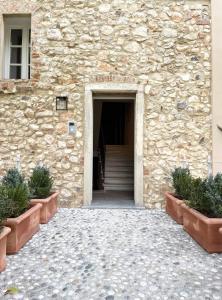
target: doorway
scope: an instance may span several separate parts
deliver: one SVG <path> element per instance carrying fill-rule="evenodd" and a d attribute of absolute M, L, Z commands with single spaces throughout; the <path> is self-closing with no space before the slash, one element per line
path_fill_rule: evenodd
<path fill-rule="evenodd" d="M 100 134 L 100 130 L 95 130 L 95 127 L 101 127 L 102 113 L 102 105 L 98 102 L 107 102 L 104 106 L 104 115 L 108 115 L 111 109 L 116 110 L 115 102 L 119 106 L 115 125 L 112 127 L 117 128 L 109 135 L 109 139 L 116 143 L 109 149 L 112 152 L 119 152 L 115 150 L 115 146 L 128 146 L 125 142 L 127 138 L 131 139 L 133 144 L 131 153 L 132 157 L 132 165 L 133 173 L 131 183 L 129 179 L 128 183 L 131 184 L 132 190 L 130 191 L 136 207 L 143 207 L 143 125 L 144 103 L 144 89 L 143 85 L 122 83 L 95 83 L 86 86 L 85 97 L 85 123 L 84 156 L 84 207 L 91 207 L 93 198 L 93 188 L 99 190 L 101 189 L 100 182 L 98 184 L 98 176 L 94 174 L 98 172 L 98 163 L 95 162 L 97 155 L 95 152 L 95 142 Z M 133 128 L 130 132 L 128 129 L 128 136 L 124 135 L 126 120 L 123 123 L 123 119 L 128 115 L 122 112 L 129 107 L 129 103 L 131 103 L 133 108 Z M 109 126 L 107 124 L 106 132 L 111 131 L 110 124 L 109 124 L 112 120 L 107 121 L 107 118 L 103 123 L 104 127 L 106 127 L 105 123 L 107 122 Z M 96 117 L 96 110 L 101 114 L 101 118 Z M 116 199 L 113 191 L 112 200 Z M 116 129 L 118 133 L 114 133 Z M 128 151 L 128 149 L 121 152 Z"/>
<path fill-rule="evenodd" d="M 135 95 L 117 95 L 113 94 L 111 99 L 111 95 L 106 96 L 98 95 L 94 95 L 93 108 L 93 193 L 93 197 L 92 206 L 119 207 L 133 207 L 135 203 L 134 202 L 134 115 Z"/>

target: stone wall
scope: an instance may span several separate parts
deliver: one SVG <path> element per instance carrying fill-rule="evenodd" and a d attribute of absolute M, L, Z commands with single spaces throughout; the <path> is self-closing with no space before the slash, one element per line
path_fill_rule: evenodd
<path fill-rule="evenodd" d="M 207 159 L 211 152 L 211 105 L 210 101 L 211 83 L 211 70 L 210 1 L 168 0 L 110 0 L 104 1 L 66 0 L 30 0 L 12 1 L 0 0 L 0 14 L 15 13 L 32 13 L 32 81 L 0 81 L 0 175 L 3 175 L 7 168 L 15 164 L 16 156 L 21 154 L 21 165 L 24 172 L 28 175 L 36 163 L 40 161 L 49 166 L 55 178 L 55 187 L 61 191 L 61 205 L 77 207 L 83 204 L 84 124 L 84 93 L 85 85 L 96 81 L 133 82 L 144 84 L 145 102 L 144 131 L 144 203 L 146 207 L 159 207 L 163 202 L 163 191 L 170 187 L 170 170 L 184 162 L 189 163 L 192 173 L 197 176 L 206 175 L 208 170 Z M 55 96 L 67 95 L 69 99 L 69 112 L 55 111 Z M 77 126 L 77 131 L 74 137 L 67 133 L 68 120 L 74 120 Z"/>

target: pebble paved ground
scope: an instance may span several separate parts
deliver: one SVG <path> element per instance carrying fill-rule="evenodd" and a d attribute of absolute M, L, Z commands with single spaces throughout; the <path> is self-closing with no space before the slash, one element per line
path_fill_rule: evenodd
<path fill-rule="evenodd" d="M 203 250 L 184 232 L 182 228 L 173 221 L 163 212 L 159 210 L 112 210 L 62 209 L 48 225 L 42 225 L 41 230 L 17 255 L 8 257 L 8 266 L 6 271 L 0 275 L 0 299 L 40 299 L 95 300 L 100 299 L 111 300 L 168 299 L 172 300 L 187 299 L 203 300 L 222 299 L 222 255 L 209 255 Z M 16 288 L 16 294 L 3 296 L 4 292 L 11 287 Z"/>

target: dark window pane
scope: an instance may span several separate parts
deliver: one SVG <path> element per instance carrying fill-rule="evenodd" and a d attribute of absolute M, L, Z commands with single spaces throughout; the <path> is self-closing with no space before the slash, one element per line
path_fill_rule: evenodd
<path fill-rule="evenodd" d="M 30 64 L 28 67 L 28 79 L 30 79 Z"/>
<path fill-rule="evenodd" d="M 31 29 L 29 29 L 29 44 L 31 44 Z"/>
<path fill-rule="evenodd" d="M 21 79 L 21 66 L 10 66 L 10 79 Z"/>
<path fill-rule="evenodd" d="M 22 29 L 12 29 L 11 32 L 11 45 L 22 45 Z"/>
<path fill-rule="evenodd" d="M 21 57 L 22 49 L 20 48 L 11 48 L 11 54 L 10 63 L 13 64 L 21 64 Z"/>

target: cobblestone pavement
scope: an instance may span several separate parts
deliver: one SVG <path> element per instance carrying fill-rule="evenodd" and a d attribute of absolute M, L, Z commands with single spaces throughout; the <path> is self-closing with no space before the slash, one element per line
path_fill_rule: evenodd
<path fill-rule="evenodd" d="M 222 255 L 209 255 L 203 250 L 183 231 L 182 227 L 173 222 L 165 213 L 159 210 L 112 210 L 62 209 L 48 225 L 41 225 L 41 231 L 16 255 L 8 257 L 8 266 L 6 271 L 0 275 L 0 286 L 1 294 L 0 299 L 46 299 L 95 300 L 99 299 L 112 300 L 122 299 L 126 300 L 149 299 L 190 299 L 222 299 Z M 18 289 L 17 294 L 3 296 L 4 291 L 11 287 Z"/>

